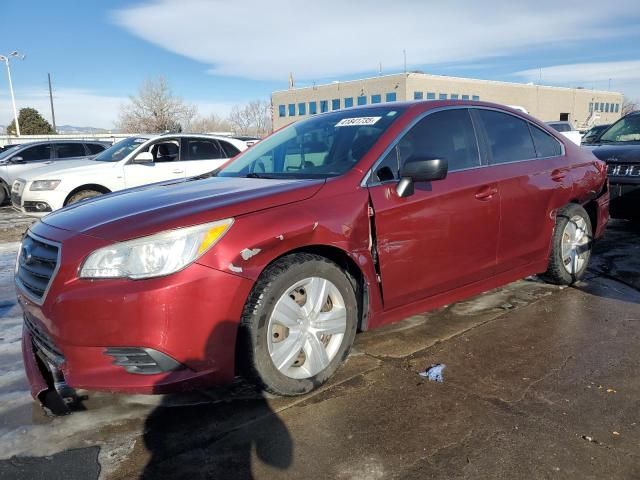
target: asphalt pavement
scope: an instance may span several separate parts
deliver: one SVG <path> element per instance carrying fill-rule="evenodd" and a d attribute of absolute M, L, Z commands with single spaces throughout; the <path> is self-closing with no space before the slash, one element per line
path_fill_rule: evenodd
<path fill-rule="evenodd" d="M 16 347 L 20 329 L 19 313 L 12 300 L 9 274 L 0 274 L 0 455 L 0 478 L 33 478 L 45 472 L 52 478 L 92 478 L 279 479 L 578 478 L 640 478 L 639 398 L 640 336 L 640 229 L 624 222 L 612 222 L 604 240 L 598 243 L 588 277 L 574 287 L 562 288 L 527 279 L 425 315 L 415 316 L 395 325 L 359 335 L 348 362 L 328 385 L 309 395 L 295 398 L 267 397 L 240 380 L 230 387 L 163 397 L 87 393 L 84 409 L 68 417 L 48 418 L 29 400 Z M 442 383 L 432 382 L 418 374 L 434 364 L 445 364 Z M 0 246 L 0 270 L 11 264 L 15 245 Z"/>

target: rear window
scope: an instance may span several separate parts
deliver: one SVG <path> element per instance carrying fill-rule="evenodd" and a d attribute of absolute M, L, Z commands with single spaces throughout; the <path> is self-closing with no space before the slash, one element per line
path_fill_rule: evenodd
<path fill-rule="evenodd" d="M 64 143 L 56 145 L 57 157 L 59 159 L 87 156 L 83 144 L 79 143 Z"/>
<path fill-rule="evenodd" d="M 526 121 L 511 115 L 491 110 L 478 109 L 477 111 L 484 127 L 488 142 L 491 155 L 491 164 L 497 164 L 506 163 L 536 158 L 536 153 L 531 135 Z"/>
<path fill-rule="evenodd" d="M 572 130 L 570 125 L 565 123 L 549 123 L 548 125 L 555 130 L 559 132 L 568 132 Z"/>

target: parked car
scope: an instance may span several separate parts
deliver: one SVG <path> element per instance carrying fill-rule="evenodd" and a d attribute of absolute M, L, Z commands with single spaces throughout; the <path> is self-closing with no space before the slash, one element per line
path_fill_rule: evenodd
<path fill-rule="evenodd" d="M 597 157 L 606 162 L 610 185 L 611 197 L 611 217 L 639 221 L 640 217 L 640 112 L 633 112 L 620 119 L 608 128 L 601 136 L 592 151 Z"/>
<path fill-rule="evenodd" d="M 594 145 L 598 144 L 599 139 L 602 134 L 606 131 L 610 124 L 602 124 L 600 125 L 594 126 L 583 135 L 582 138 L 581 145 Z"/>
<path fill-rule="evenodd" d="M 33 170 L 49 164 L 55 164 L 60 168 L 70 162 L 86 159 L 106 149 L 109 145 L 108 143 L 88 141 L 64 140 L 62 141 L 49 141 L 33 142 L 17 145 L 0 152 L 0 205 L 9 199 L 10 189 L 15 179 Z"/>
<path fill-rule="evenodd" d="M 244 142 L 228 138 L 207 135 L 165 134 L 151 138 L 146 136 L 131 137 L 117 143 L 92 159 L 81 163 L 74 164 L 72 169 L 68 164 L 62 169 L 54 165 L 36 170 L 17 179 L 12 186 L 12 203 L 15 208 L 28 215 L 35 216 L 42 216 L 68 205 L 97 196 L 124 189 L 147 184 L 199 175 L 211 171 L 220 166 L 230 158 L 247 148 Z"/>
<path fill-rule="evenodd" d="M 536 273 L 556 284 L 571 284 L 585 275 L 594 239 L 602 236 L 608 216 L 605 164 L 532 117 L 491 103 L 428 101 L 373 105 L 324 113 L 290 125 L 247 150 L 212 175 L 132 189 L 79 203 L 44 217 L 30 229 L 22 243 L 15 277 L 19 302 L 24 310 L 24 360 L 34 396 L 64 385 L 92 390 L 155 393 L 230 382 L 238 372 L 251 377 L 272 393 L 284 395 L 304 394 L 326 382 L 346 358 L 357 331 L 374 328 L 459 300 Z"/>
<path fill-rule="evenodd" d="M 18 145 L 16 144 L 6 144 L 8 145 L 0 146 L 0 153 L 1 153 L 7 150 L 16 146 Z"/>
<path fill-rule="evenodd" d="M 553 122 L 546 122 L 550 127 L 557 131 L 577 145 L 581 145 L 581 135 L 579 131 L 575 129 L 571 123 L 567 121 L 555 121 Z"/>

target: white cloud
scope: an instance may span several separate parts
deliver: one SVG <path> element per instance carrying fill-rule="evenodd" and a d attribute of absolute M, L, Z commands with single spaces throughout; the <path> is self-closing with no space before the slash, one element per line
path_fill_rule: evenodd
<path fill-rule="evenodd" d="M 375 70 L 381 61 L 386 71 L 402 69 L 402 50 L 406 48 L 409 65 L 423 65 L 474 61 L 513 54 L 544 46 L 554 47 L 623 33 L 619 28 L 603 29 L 601 25 L 615 25 L 623 18 L 627 21 L 640 15 L 636 0 L 618 0 L 615 8 L 602 8 L 602 3 L 593 0 L 575 1 L 539 0 L 535 2 L 506 2 L 502 0 L 433 2 L 410 0 L 383 2 L 375 0 L 328 0 L 309 2 L 297 0 L 248 0 L 233 2 L 225 0 L 158 0 L 114 11 L 115 22 L 134 34 L 165 49 L 210 65 L 210 73 L 256 79 L 286 79 L 290 70 L 298 79 L 315 79 Z"/>
<path fill-rule="evenodd" d="M 99 128 L 112 129 L 121 105 L 128 101 L 128 97 L 102 95 L 89 90 L 77 89 L 61 89 L 54 90 L 54 105 L 57 125 L 91 126 Z M 26 88 L 16 91 L 16 100 L 17 108 L 32 107 L 39 111 L 51 123 L 51 115 L 48 91 L 43 89 Z M 8 125 L 13 118 L 13 112 L 8 92 L 1 92 L 0 97 L 0 124 Z"/>
<path fill-rule="evenodd" d="M 557 65 L 540 69 L 530 69 L 517 72 L 513 75 L 531 81 L 537 81 L 541 78 L 543 84 L 547 83 L 559 85 L 574 86 L 583 86 L 589 88 L 608 89 L 610 82 L 612 91 L 620 91 L 633 98 L 640 97 L 640 60 L 601 62 Z"/>

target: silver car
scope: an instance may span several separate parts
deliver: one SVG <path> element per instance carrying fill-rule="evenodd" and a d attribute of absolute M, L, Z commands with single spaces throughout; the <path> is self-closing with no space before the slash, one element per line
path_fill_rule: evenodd
<path fill-rule="evenodd" d="M 48 141 L 32 142 L 16 145 L 0 152 L 0 206 L 9 199 L 11 185 L 15 179 L 30 170 L 41 167 L 52 162 L 83 159 L 97 154 L 109 147 L 110 143 L 95 141 L 62 140 Z"/>

